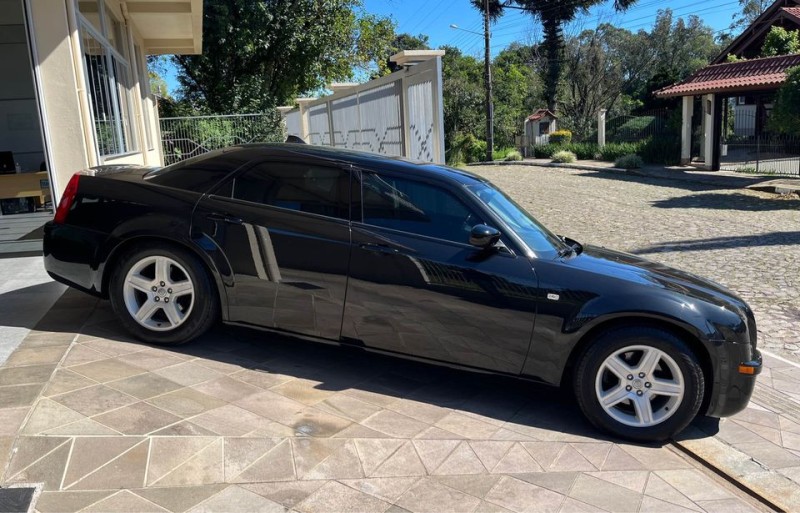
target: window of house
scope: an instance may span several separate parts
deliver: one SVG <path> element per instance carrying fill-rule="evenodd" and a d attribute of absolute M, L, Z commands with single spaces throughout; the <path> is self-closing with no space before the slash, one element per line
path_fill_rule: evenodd
<path fill-rule="evenodd" d="M 422 182 L 368 173 L 362 175 L 362 197 L 363 223 L 436 238 L 466 244 L 473 226 L 482 223 L 481 219 L 457 197 L 448 191 Z"/>
<path fill-rule="evenodd" d="M 232 186 L 232 197 L 240 200 L 342 219 L 349 219 L 350 189 L 349 174 L 340 168 L 302 164 L 266 162 L 257 164 L 234 179 Z"/>
<path fill-rule="evenodd" d="M 98 156 L 103 157 L 127 153 L 137 150 L 132 128 L 132 94 L 131 71 L 125 26 L 106 8 L 103 1 L 78 1 L 81 43 L 84 61 L 86 88 L 90 99 Z"/>

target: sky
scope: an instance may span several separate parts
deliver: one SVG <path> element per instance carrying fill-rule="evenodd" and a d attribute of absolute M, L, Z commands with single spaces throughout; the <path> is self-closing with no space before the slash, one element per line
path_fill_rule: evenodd
<path fill-rule="evenodd" d="M 430 37 L 430 45 L 434 48 L 444 45 L 458 46 L 464 53 L 477 56 L 483 53 L 483 18 L 468 0 L 363 0 L 366 12 L 392 17 L 397 25 L 397 33 L 425 34 Z M 671 8 L 677 17 L 686 17 L 695 14 L 716 31 L 725 29 L 731 24 L 732 16 L 740 10 L 738 0 L 640 0 L 625 13 L 616 13 L 611 0 L 595 7 L 586 15 L 582 15 L 566 31 L 567 36 L 606 22 L 635 31 L 652 27 L 659 9 Z M 540 27 L 526 12 L 515 10 L 509 10 L 492 27 L 492 54 L 494 55 L 513 42 L 529 43 L 537 41 L 541 36 Z M 450 24 L 454 24 L 464 30 L 453 29 Z"/>
<path fill-rule="evenodd" d="M 396 33 L 428 34 L 430 46 L 434 48 L 444 45 L 456 46 L 466 54 L 478 57 L 483 56 L 483 18 L 468 0 L 363 0 L 366 12 L 390 17 L 396 22 Z M 671 8 L 676 17 L 686 17 L 695 14 L 716 31 L 723 31 L 728 28 L 734 15 L 740 11 L 738 0 L 640 0 L 624 13 L 615 12 L 612 1 L 608 1 L 591 9 L 588 14 L 581 16 L 564 31 L 567 36 L 578 33 L 582 30 L 596 27 L 599 23 L 609 23 L 634 31 L 651 29 L 659 9 Z M 541 37 L 541 27 L 527 14 L 521 11 L 509 9 L 492 27 L 491 51 L 493 56 L 513 42 L 528 44 L 538 41 Z M 165 78 L 171 93 L 176 91 L 178 83 L 172 68 Z M 450 28 L 451 23 L 457 25 L 461 30 Z"/>

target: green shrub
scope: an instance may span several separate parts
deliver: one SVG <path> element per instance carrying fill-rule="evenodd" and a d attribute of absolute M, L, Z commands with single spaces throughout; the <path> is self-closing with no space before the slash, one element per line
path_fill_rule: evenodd
<path fill-rule="evenodd" d="M 563 149 L 569 151 L 575 154 L 579 160 L 590 160 L 595 159 L 599 151 L 599 146 L 595 143 L 571 143 L 560 146 Z"/>
<path fill-rule="evenodd" d="M 452 164 L 462 162 L 469 163 L 485 161 L 486 156 L 486 142 L 478 139 L 472 134 L 456 135 L 451 147 L 448 161 Z"/>
<path fill-rule="evenodd" d="M 617 161 L 615 160 L 626 155 L 639 153 L 643 142 L 636 143 L 609 143 L 599 149 L 600 160 L 611 162 Z"/>
<path fill-rule="evenodd" d="M 505 156 L 503 160 L 506 161 L 519 161 L 523 160 L 523 157 L 519 151 L 512 149 L 512 150 L 508 152 Z"/>
<path fill-rule="evenodd" d="M 629 154 L 616 159 L 615 163 L 615 167 L 625 169 L 638 169 L 642 167 L 644 163 L 641 157 L 637 155 L 633 154 Z"/>
<path fill-rule="evenodd" d="M 566 150 L 562 150 L 555 153 L 552 157 L 552 163 L 574 163 L 577 159 L 576 155 L 572 152 Z"/>
<path fill-rule="evenodd" d="M 642 157 L 645 162 L 664 165 L 676 165 L 680 163 L 681 147 L 681 141 L 679 136 L 675 135 L 664 135 L 643 141 L 642 145 L 636 153 Z"/>
<path fill-rule="evenodd" d="M 550 144 L 569 144 L 572 140 L 573 135 L 571 131 L 567 130 L 556 130 L 550 134 L 549 140 Z"/>
<path fill-rule="evenodd" d="M 493 160 L 498 161 L 505 160 L 506 156 L 512 151 L 516 151 L 514 147 L 505 147 L 501 148 L 495 148 L 493 152 Z"/>
<path fill-rule="evenodd" d="M 533 153 L 535 158 L 546 159 L 551 159 L 554 154 L 561 149 L 560 146 L 555 145 L 551 144 L 547 144 L 543 145 L 535 145 L 533 148 Z"/>

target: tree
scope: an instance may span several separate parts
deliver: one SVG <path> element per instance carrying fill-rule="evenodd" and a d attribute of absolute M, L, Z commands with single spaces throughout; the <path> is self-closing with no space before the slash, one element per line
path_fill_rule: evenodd
<path fill-rule="evenodd" d="M 563 60 L 564 74 L 570 78 L 561 82 L 559 94 L 562 101 L 561 124 L 574 130 L 578 137 L 585 137 L 593 131 L 597 112 L 600 108 L 608 110 L 609 117 L 629 114 L 633 110 L 640 111 L 658 109 L 674 105 L 676 100 L 659 100 L 652 95 L 654 91 L 684 79 L 698 69 L 704 66 L 717 54 L 718 48 L 713 36 L 713 29 L 705 25 L 696 17 L 675 20 L 670 9 L 658 13 L 655 25 L 651 31 L 640 30 L 636 33 L 607 24 L 601 24 L 597 29 L 584 31 L 577 36 L 566 40 Z"/>
<path fill-rule="evenodd" d="M 490 15 L 496 18 L 501 15 L 504 9 L 515 8 L 526 11 L 542 23 L 544 34 L 542 45 L 547 58 L 547 69 L 544 81 L 548 108 L 555 113 L 558 107 L 558 90 L 562 69 L 562 54 L 565 42 L 563 32 L 564 25 L 576 18 L 578 14 L 588 13 L 589 8 L 605 2 L 602 0 L 506 0 L 502 3 L 498 0 L 483 0 L 489 2 Z M 618 10 L 624 10 L 634 4 L 637 0 L 614 0 L 614 7 Z M 478 0 L 473 0 L 474 6 L 487 5 Z"/>
<path fill-rule="evenodd" d="M 204 0 L 203 36 L 204 46 L 202 55 L 173 56 L 178 73 L 181 97 L 202 110 L 213 113 L 236 113 L 265 111 L 291 100 L 299 94 L 316 90 L 333 81 L 346 80 L 352 77 L 354 69 L 365 69 L 384 55 L 394 35 L 394 25 L 391 20 L 364 13 L 360 0 Z"/>
<path fill-rule="evenodd" d="M 795 136 L 800 136 L 800 67 L 791 68 L 787 73 L 787 80 L 781 87 L 776 96 L 774 108 L 770 116 L 769 125 L 770 129 L 783 133 Z"/>
<path fill-rule="evenodd" d="M 485 138 L 485 129 L 482 105 L 484 97 L 484 91 L 482 83 L 483 65 L 473 57 L 463 55 L 458 48 L 447 46 L 440 48 L 446 51 L 442 61 L 443 67 L 443 100 L 445 143 L 447 150 L 451 149 L 458 136 L 462 134 L 471 134 L 478 138 Z"/>
<path fill-rule="evenodd" d="M 775 0 L 739 0 L 741 11 L 740 13 L 734 14 L 733 21 L 729 28 L 733 32 L 737 33 L 753 23 L 773 2 Z"/>
<path fill-rule="evenodd" d="M 389 45 L 386 58 L 378 61 L 378 72 L 375 76 L 382 76 L 400 69 L 395 64 L 390 61 L 391 56 L 401 51 L 408 50 L 426 50 L 430 49 L 429 42 L 429 36 L 422 34 L 416 36 L 406 33 L 396 34 L 393 40 Z"/>
<path fill-rule="evenodd" d="M 493 61 L 494 101 L 494 126 L 495 144 L 497 148 L 510 147 L 515 145 L 515 136 L 521 134 L 525 118 L 540 105 L 543 88 L 541 78 L 535 71 L 532 47 L 515 44 L 500 52 Z"/>
<path fill-rule="evenodd" d="M 796 31 L 790 31 L 778 26 L 772 26 L 766 37 L 760 54 L 765 57 L 772 56 L 776 56 L 794 54 L 800 52 L 800 32 Z"/>

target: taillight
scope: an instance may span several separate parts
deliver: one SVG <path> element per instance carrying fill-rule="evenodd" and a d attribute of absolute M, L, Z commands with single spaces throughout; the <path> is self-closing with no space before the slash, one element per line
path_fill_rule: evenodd
<path fill-rule="evenodd" d="M 67 214 L 73 203 L 78 191 L 78 184 L 80 173 L 76 173 L 70 179 L 62 195 L 53 220 L 57 224 L 63 224 L 66 220 Z"/>

